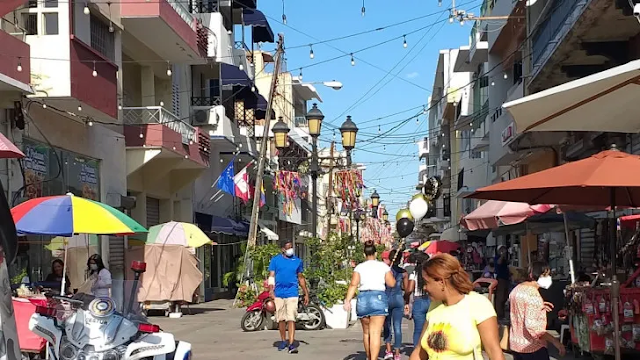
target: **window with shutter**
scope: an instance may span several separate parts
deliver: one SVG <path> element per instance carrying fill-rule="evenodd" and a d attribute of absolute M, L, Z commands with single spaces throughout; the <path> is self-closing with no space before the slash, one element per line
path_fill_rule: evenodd
<path fill-rule="evenodd" d="M 147 221 L 147 228 L 156 225 L 160 224 L 160 200 L 155 198 L 147 197 L 146 199 Z"/>

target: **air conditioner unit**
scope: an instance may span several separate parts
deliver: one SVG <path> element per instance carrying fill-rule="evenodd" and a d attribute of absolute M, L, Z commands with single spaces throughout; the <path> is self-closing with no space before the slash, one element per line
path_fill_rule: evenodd
<path fill-rule="evenodd" d="M 197 126 L 214 126 L 218 124 L 221 119 L 225 117 L 225 108 L 222 106 L 216 106 L 212 107 L 192 107 L 192 125 Z"/>

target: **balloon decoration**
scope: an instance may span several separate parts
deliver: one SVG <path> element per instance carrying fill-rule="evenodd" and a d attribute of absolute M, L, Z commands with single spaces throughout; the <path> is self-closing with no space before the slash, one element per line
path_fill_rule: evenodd
<path fill-rule="evenodd" d="M 396 222 L 396 230 L 398 234 L 401 238 L 405 238 L 412 233 L 412 232 L 414 228 L 414 222 L 411 220 L 407 218 L 403 218 Z"/>
<path fill-rule="evenodd" d="M 420 221 L 427 213 L 429 208 L 428 204 L 423 194 L 417 194 L 413 196 L 413 197 L 409 205 L 409 209 L 411 214 L 416 221 Z"/>
<path fill-rule="evenodd" d="M 431 200 L 438 199 L 442 194 L 442 181 L 439 176 L 435 176 L 427 179 L 425 184 L 422 189 L 422 191 L 427 200 Z"/>
<path fill-rule="evenodd" d="M 409 209 L 402 209 L 400 210 L 399 210 L 396 216 L 396 221 L 399 221 L 404 218 L 409 218 L 407 219 L 413 220 L 413 217 Z"/>

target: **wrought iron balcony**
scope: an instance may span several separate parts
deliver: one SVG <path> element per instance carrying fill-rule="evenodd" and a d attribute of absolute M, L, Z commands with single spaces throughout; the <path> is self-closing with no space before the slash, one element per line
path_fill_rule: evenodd
<path fill-rule="evenodd" d="M 198 141 L 196 128 L 180 119 L 179 117 L 160 106 L 149 106 L 145 107 L 123 107 L 123 121 L 125 125 L 136 125 L 159 124 L 163 125 L 172 130 L 182 135 L 182 143 L 188 145 L 191 143 Z"/>
<path fill-rule="evenodd" d="M 208 0 L 189 0 L 189 7 L 191 14 L 198 14 L 215 13 L 219 12 L 219 6 L 218 1 Z"/>
<path fill-rule="evenodd" d="M 220 96 L 207 96 L 209 97 L 203 96 L 205 97 L 191 97 L 191 106 L 200 106 L 204 107 L 211 106 L 217 106 L 222 105 L 222 100 Z"/>

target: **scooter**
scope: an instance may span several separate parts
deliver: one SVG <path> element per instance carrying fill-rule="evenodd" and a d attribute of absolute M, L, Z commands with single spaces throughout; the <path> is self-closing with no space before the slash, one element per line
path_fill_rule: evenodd
<path fill-rule="evenodd" d="M 176 341 L 173 334 L 162 332 L 159 326 L 148 323 L 145 318 L 132 313 L 135 296 L 131 296 L 124 316 L 115 311 L 116 305 L 111 298 L 97 298 L 82 293 L 71 298 L 60 296 L 49 296 L 50 300 L 48 306 L 37 306 L 29 322 L 29 329 L 47 341 L 47 352 L 53 360 L 119 360 L 123 359 L 132 360 L 176 360 L 191 359 L 191 344 L 183 341 Z M 131 267 L 135 275 L 131 294 L 135 294 L 140 276 L 146 269 L 146 263 L 134 261 Z"/>
<path fill-rule="evenodd" d="M 275 313 L 276 309 L 274 300 L 270 296 L 269 291 L 265 291 L 260 294 L 255 302 L 247 308 L 246 312 L 241 319 L 241 327 L 244 331 L 249 332 L 261 330 L 265 328 L 270 329 L 274 329 L 278 326 L 275 317 Z M 324 314 L 321 308 L 313 302 L 305 306 L 303 301 L 305 296 L 300 296 L 298 303 L 298 313 L 296 322 L 299 327 L 305 330 L 321 330 L 325 325 L 325 319 Z"/>

